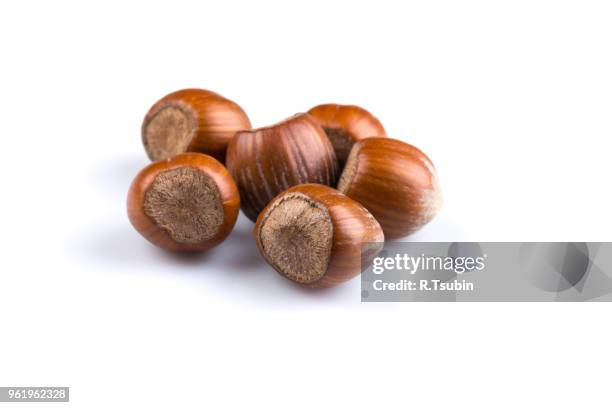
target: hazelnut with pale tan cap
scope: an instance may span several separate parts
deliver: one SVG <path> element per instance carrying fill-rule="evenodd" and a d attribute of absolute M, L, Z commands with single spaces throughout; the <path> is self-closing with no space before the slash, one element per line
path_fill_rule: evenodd
<path fill-rule="evenodd" d="M 324 129 L 334 148 L 341 168 L 343 167 L 352 147 L 358 141 L 370 137 L 386 137 L 385 129 L 380 121 L 372 114 L 363 108 L 353 105 L 329 104 L 321 104 L 307 111 Z"/>
<path fill-rule="evenodd" d="M 399 238 L 413 233 L 429 222 L 438 212 L 443 202 L 438 182 L 437 173 L 430 159 L 421 151 L 412 145 L 390 138 L 368 138 L 354 144 L 337 186 L 338 190 L 366 207 L 378 221 L 382 227 L 386 238 Z"/>
<path fill-rule="evenodd" d="M 308 114 L 297 114 L 275 125 L 247 131 L 238 131 L 228 146 L 226 161 L 228 169 L 236 182 L 241 195 L 241 208 L 248 218 L 255 222 L 261 210 L 278 194 L 290 187 L 306 183 L 315 183 L 334 186 L 338 176 L 338 163 L 332 146 L 322 128 Z"/>
<path fill-rule="evenodd" d="M 363 206 L 332 188 L 316 184 L 305 184 L 293 187 L 275 197 L 259 216 L 253 232 L 260 252 L 269 264 L 282 275 L 295 282 L 310 287 L 331 287 L 346 281 L 359 274 L 363 265 L 368 265 L 384 245 L 384 234 L 378 222 Z"/>
<path fill-rule="evenodd" d="M 153 163 L 146 167 L 136 176 L 129 189 L 127 204 L 129 220 L 137 231 L 156 246 L 173 251 L 205 251 L 222 242 L 234 227 L 238 214 L 240 202 L 238 191 L 233 179 L 223 165 L 212 157 L 198 153 L 185 153 L 172 158 Z"/>
<path fill-rule="evenodd" d="M 181 153 L 190 152 L 198 152 L 207 154 L 224 163 L 228 143 L 237 131 L 251 128 L 250 121 L 243 109 L 234 102 L 216 93 L 201 89 L 184 89 L 167 95 L 153 105 L 146 115 L 142 125 L 142 139 L 144 147 L 150 159 L 154 161 L 165 159 Z"/>

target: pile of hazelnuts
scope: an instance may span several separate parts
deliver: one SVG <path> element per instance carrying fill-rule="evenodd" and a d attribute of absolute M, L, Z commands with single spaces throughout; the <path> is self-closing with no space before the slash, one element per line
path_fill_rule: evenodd
<path fill-rule="evenodd" d="M 225 240 L 235 225 L 240 208 L 255 225 L 253 233 L 256 244 L 263 258 L 283 276 L 308 287 L 329 287 L 345 281 L 359 274 L 382 248 L 385 238 L 399 238 L 415 232 L 435 216 L 442 204 L 435 168 L 430 159 L 415 146 L 387 137 L 380 120 L 359 106 L 331 104 L 320 105 L 270 126 L 252 129 L 248 116 L 238 104 L 216 93 L 201 89 L 185 89 L 167 95 L 152 106 L 142 123 L 142 143 L 152 163 L 139 172 L 129 190 L 127 203 L 129 219 L 136 230 L 156 246 L 172 251 L 207 251 Z"/>

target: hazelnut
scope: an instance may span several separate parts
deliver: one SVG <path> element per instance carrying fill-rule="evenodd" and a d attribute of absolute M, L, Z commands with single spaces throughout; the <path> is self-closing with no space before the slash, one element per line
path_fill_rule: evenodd
<path fill-rule="evenodd" d="M 414 232 L 430 221 L 438 212 L 442 204 L 442 199 L 434 166 L 428 157 L 416 147 L 400 141 L 388 138 L 367 138 L 355 144 L 351 151 L 337 187 L 339 191 L 360 203 L 369 210 L 382 226 L 386 238 L 398 238 Z"/>
<path fill-rule="evenodd" d="M 202 251 L 210 249 L 223 241 L 232 230 L 237 218 L 240 202 L 237 188 L 229 173 L 221 163 L 209 156 L 198 153 L 185 153 L 166 160 L 155 162 L 144 168 L 136 177 L 132 183 L 128 193 L 127 206 L 129 219 L 136 230 L 152 243 L 164 249 L 175 251 Z"/>
<path fill-rule="evenodd" d="M 316 183 L 334 186 L 338 176 L 338 166 L 334 151 L 322 128 L 306 114 L 297 114 L 277 124 L 257 129 L 237 132 L 228 148 L 226 160 L 228 169 L 234 178 L 240 191 L 242 210 L 249 219 L 255 221 L 261 210 L 278 194 L 290 187 L 306 183 Z"/>
<path fill-rule="evenodd" d="M 300 284 L 311 287 L 330 287 L 343 282 L 359 274 L 363 265 L 367 265 L 382 248 L 384 241 L 383 232 L 379 224 L 364 207 L 332 188 L 316 184 L 305 184 L 290 188 L 273 199 L 258 217 L 254 230 L 254 234 L 259 251 L 269 264 L 282 275 Z"/>
<path fill-rule="evenodd" d="M 329 104 L 321 104 L 307 111 L 324 129 L 334 148 L 341 168 L 343 167 L 354 143 L 365 138 L 372 137 L 386 137 L 385 129 L 381 123 L 376 117 L 366 110 L 358 106 L 351 105 Z"/>
<path fill-rule="evenodd" d="M 165 159 L 184 152 L 198 152 L 207 154 L 222 162 L 225 160 L 227 146 L 236 131 L 251 128 L 250 122 L 246 114 L 239 105 L 211 91 L 200 89 L 184 89 L 167 95 L 153 105 L 146 115 L 142 125 L 142 140 L 146 151 L 150 159 L 154 161 Z"/>

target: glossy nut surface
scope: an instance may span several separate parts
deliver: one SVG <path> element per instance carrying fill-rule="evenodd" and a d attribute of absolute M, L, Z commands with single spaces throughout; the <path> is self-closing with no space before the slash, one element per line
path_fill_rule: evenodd
<path fill-rule="evenodd" d="M 214 92 L 201 89 L 185 89 L 168 94 L 152 106 L 145 117 L 142 126 L 142 141 L 148 156 L 153 161 L 165 159 L 184 152 L 198 152 L 207 154 L 224 163 L 228 143 L 237 131 L 251 128 L 250 121 L 243 109 L 236 103 Z"/>
<path fill-rule="evenodd" d="M 237 218 L 240 202 L 237 188 L 229 173 L 221 163 L 209 156 L 198 153 L 185 153 L 172 158 L 152 163 L 139 172 L 129 188 L 127 203 L 128 217 L 135 229 L 144 237 L 156 246 L 173 251 L 205 251 L 217 245 L 224 240 L 233 228 Z"/>
<path fill-rule="evenodd" d="M 360 140 L 370 137 L 386 137 L 386 132 L 381 122 L 372 114 L 363 108 L 353 105 L 329 104 L 323 104 L 312 108 L 308 112 L 324 129 L 326 133 L 333 145 L 341 168 L 343 167 L 354 143 Z"/>
<path fill-rule="evenodd" d="M 282 275 L 304 286 L 321 288 L 334 286 L 352 278 L 360 273 L 363 265 L 367 265 L 382 248 L 384 241 L 384 234 L 379 224 L 363 206 L 332 188 L 316 184 L 305 184 L 290 188 L 273 199 L 259 216 L 253 232 L 260 252 L 267 262 Z"/>
<path fill-rule="evenodd" d="M 360 203 L 369 210 L 382 226 L 386 238 L 399 238 L 415 232 L 430 221 L 438 212 L 443 202 L 438 183 L 437 173 L 431 160 L 417 148 L 409 144 L 390 138 L 369 138 L 356 143 L 350 154 L 338 184 L 338 190 Z"/>
<path fill-rule="evenodd" d="M 276 195 L 290 187 L 306 183 L 316 183 L 334 186 L 338 175 L 338 165 L 333 148 L 321 127 L 308 114 L 297 114 L 277 124 L 249 131 L 239 131 L 229 144 L 226 163 L 229 170 L 237 184 L 241 197 L 241 208 L 248 218 L 255 221 L 260 212 Z"/>

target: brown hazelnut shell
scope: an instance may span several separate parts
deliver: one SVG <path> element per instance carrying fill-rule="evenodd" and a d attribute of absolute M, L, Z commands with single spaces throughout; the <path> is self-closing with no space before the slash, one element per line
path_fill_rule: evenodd
<path fill-rule="evenodd" d="M 354 144 L 338 184 L 338 190 L 365 206 L 379 222 L 383 229 L 386 238 L 399 238 L 415 232 L 430 221 L 438 212 L 443 202 L 434 165 L 424 153 L 412 145 L 390 138 L 368 138 Z"/>
<path fill-rule="evenodd" d="M 324 129 L 334 147 L 340 166 L 343 167 L 350 152 L 352 145 L 358 141 L 370 137 L 386 137 L 386 133 L 382 124 L 375 116 L 365 109 L 354 105 L 328 104 L 322 104 L 312 108 L 308 112 Z"/>
<path fill-rule="evenodd" d="M 259 213 L 276 195 L 290 187 L 306 183 L 316 183 L 334 186 L 339 172 L 337 161 L 333 148 L 324 131 L 309 115 L 301 113 L 293 116 L 272 126 L 246 131 L 238 131 L 228 146 L 226 161 L 227 167 L 237 184 L 241 197 L 241 209 L 250 220 L 255 221 Z"/>
<path fill-rule="evenodd" d="M 335 286 L 356 276 L 362 271 L 362 265 L 368 265 L 384 245 L 384 234 L 379 224 L 371 214 L 360 204 L 334 189 L 327 186 L 316 184 L 303 184 L 288 189 L 273 199 L 259 215 L 253 232 L 259 251 L 269 264 L 282 275 L 304 286 L 315 288 L 325 288 Z M 329 215 L 332 226 L 331 238 L 332 242 L 330 247 L 324 274 L 315 281 L 305 281 L 288 275 L 268 255 L 264 246 L 262 235 L 265 224 L 269 219 L 274 208 L 284 201 L 297 195 L 307 197 L 313 204 L 321 207 Z M 306 253 L 297 255 L 297 260 L 306 260 L 310 255 Z M 300 217 L 294 217 L 289 220 L 299 220 Z M 291 240 L 290 236 L 285 240 Z"/>
<path fill-rule="evenodd" d="M 240 200 L 237 188 L 229 173 L 221 163 L 210 156 L 198 153 L 184 153 L 168 159 L 152 163 L 139 172 L 133 181 L 129 189 L 127 203 L 128 218 L 136 230 L 144 237 L 156 246 L 172 251 L 205 251 L 219 244 L 227 237 L 234 227 L 239 211 Z M 145 213 L 144 206 L 146 193 L 158 176 L 167 171 L 181 168 L 197 169 L 202 172 L 212 180 L 217 187 L 223 213 L 222 222 L 214 236 L 202 242 L 192 243 L 178 242 L 174 240 L 168 230 L 159 225 Z"/>
<path fill-rule="evenodd" d="M 237 131 L 251 128 L 250 120 L 242 108 L 234 102 L 214 92 L 202 89 L 184 89 L 166 95 L 152 106 L 145 116 L 142 126 L 142 141 L 148 156 L 153 161 L 162 160 L 184 152 L 198 152 L 207 154 L 224 163 L 228 143 Z M 178 133 L 185 136 L 172 139 Z"/>

